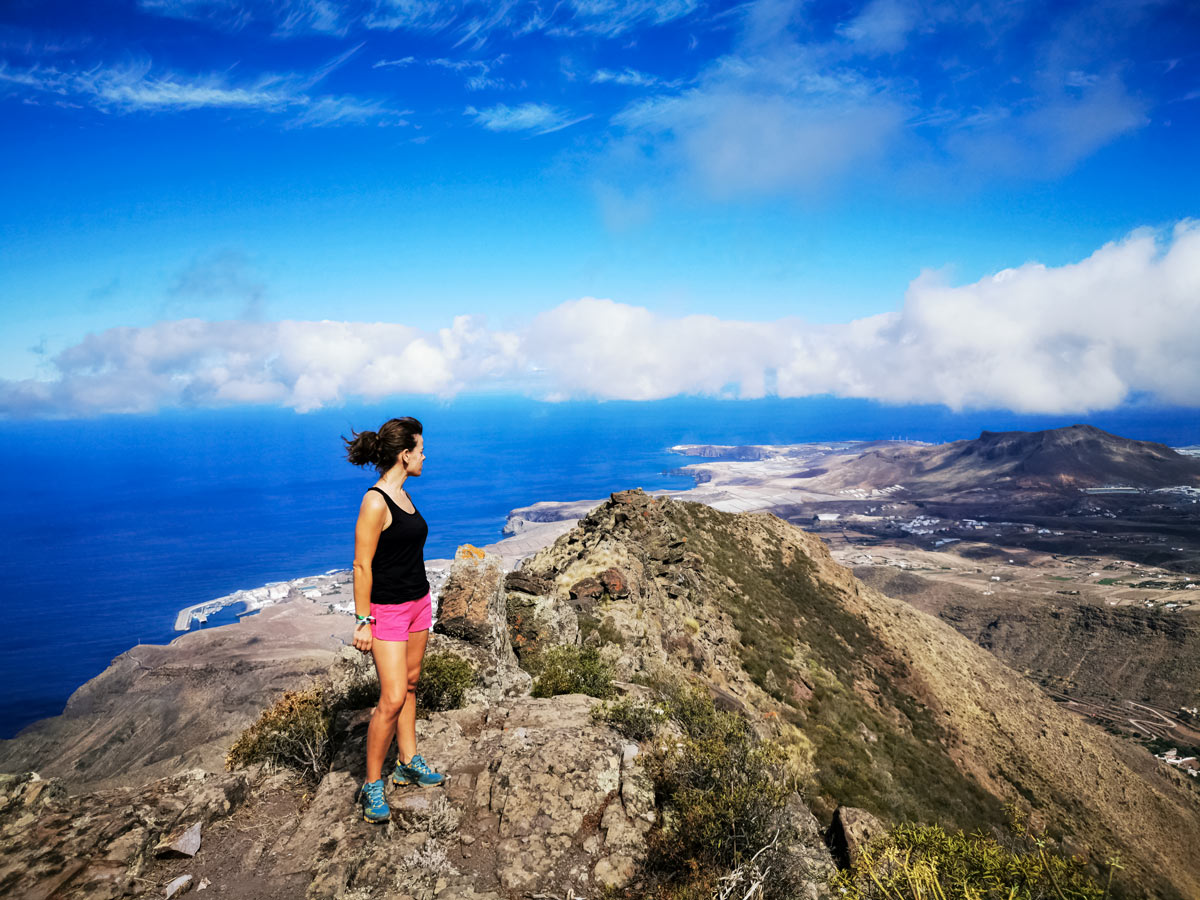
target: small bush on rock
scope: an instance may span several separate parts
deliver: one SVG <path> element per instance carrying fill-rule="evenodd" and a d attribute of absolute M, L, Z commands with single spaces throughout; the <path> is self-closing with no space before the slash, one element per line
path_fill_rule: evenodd
<path fill-rule="evenodd" d="M 239 736 L 225 757 L 227 769 L 259 763 L 298 769 L 306 775 L 319 779 L 327 770 L 332 754 L 330 735 L 335 709 L 327 682 L 319 682 L 303 689 L 286 692 L 275 704 L 260 715 L 259 719 Z"/>
<path fill-rule="evenodd" d="M 656 735 L 660 726 L 667 720 L 668 715 L 664 704 L 626 698 L 614 702 L 601 704 L 592 710 L 593 721 L 610 725 L 622 735 L 632 740 L 640 742 L 648 740 Z"/>
<path fill-rule="evenodd" d="M 543 698 L 561 694 L 580 693 L 603 699 L 611 698 L 615 693 L 612 667 L 601 655 L 597 648 L 560 645 L 548 649 L 538 655 L 536 662 L 537 675 L 532 688 L 532 696 Z"/>
<path fill-rule="evenodd" d="M 1061 900 L 1100 900 L 1107 894 L 1084 872 L 1083 863 L 1046 852 L 1045 847 L 1009 848 L 982 834 L 967 835 L 960 831 L 949 832 L 936 825 L 902 824 L 867 846 L 850 869 L 837 873 L 831 881 L 836 894 L 848 900 L 922 900 L 929 897 L 947 900 L 1039 900 L 1046 897 Z"/>
<path fill-rule="evenodd" d="M 653 782 L 661 819 L 647 837 L 647 855 L 639 875 L 644 889 L 639 895 L 668 900 L 708 900 L 716 896 L 744 896 L 772 900 L 801 896 L 805 874 L 784 848 L 792 836 L 785 807 L 796 786 L 784 774 L 785 750 L 772 742 L 759 742 L 744 719 L 732 712 L 717 710 L 707 689 L 682 682 L 658 679 L 647 685 L 655 692 L 653 701 L 622 700 L 593 713 L 634 739 L 658 738 L 641 756 L 642 765 Z M 669 719 L 674 728 L 663 727 Z"/>
<path fill-rule="evenodd" d="M 450 653 L 433 653 L 426 656 L 422 666 L 422 670 L 416 693 L 419 711 L 433 712 L 461 708 L 464 703 L 465 692 L 474 682 L 474 670 L 469 661 Z"/>
<path fill-rule="evenodd" d="M 644 763 L 664 809 L 662 827 L 651 834 L 649 842 L 649 864 L 654 871 L 684 881 L 693 874 L 716 866 L 725 871 L 736 869 L 773 840 L 782 826 L 785 804 L 794 789 L 782 776 L 785 756 L 778 746 L 757 741 L 744 720 L 732 713 L 717 712 L 710 725 L 698 734 L 687 734 L 681 741 L 663 741 L 648 754 Z"/>
<path fill-rule="evenodd" d="M 330 673 L 302 689 L 286 692 L 238 737 L 226 755 L 226 768 L 231 769 L 257 764 L 294 769 L 317 781 L 327 772 L 335 751 L 333 725 L 339 711 L 370 708 L 379 700 L 379 683 L 373 667 L 362 657 L 343 661 Z M 433 653 L 426 658 L 421 679 L 418 683 L 418 708 L 429 711 L 457 708 L 462 705 L 465 691 L 473 681 L 474 673 L 470 663 L 451 654 Z"/>

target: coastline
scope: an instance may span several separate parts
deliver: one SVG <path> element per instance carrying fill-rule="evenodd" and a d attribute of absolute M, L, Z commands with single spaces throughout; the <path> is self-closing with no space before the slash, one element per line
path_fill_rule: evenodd
<path fill-rule="evenodd" d="M 932 446 L 926 442 L 906 440 L 867 441 L 849 440 L 757 445 L 679 444 L 668 447 L 668 451 L 693 460 L 672 471 L 693 479 L 693 486 L 684 490 L 657 489 L 647 494 L 702 503 L 724 512 L 744 513 L 771 512 L 785 517 L 801 503 L 890 498 L 905 488 L 900 484 L 867 491 L 857 488 L 829 489 L 819 477 L 827 469 L 869 451 Z M 314 600 L 325 598 L 332 611 L 352 613 L 353 600 L 349 569 L 333 569 L 317 575 L 310 575 L 243 590 L 180 610 L 176 619 L 176 631 L 187 632 L 193 618 L 203 624 L 208 615 L 239 602 L 245 605 L 240 618 L 299 595 Z M 572 528 L 605 498 L 578 500 L 545 500 L 510 510 L 500 533 L 506 536 L 480 548 L 501 558 L 505 569 L 510 570 Z M 436 616 L 438 590 L 452 559 L 426 560 Z M 1200 445 L 1173 448 L 1188 456 L 1200 456 Z"/>

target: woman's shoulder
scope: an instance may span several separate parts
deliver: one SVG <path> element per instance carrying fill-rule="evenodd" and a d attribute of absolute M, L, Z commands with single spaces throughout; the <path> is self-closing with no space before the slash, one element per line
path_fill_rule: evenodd
<path fill-rule="evenodd" d="M 380 489 L 373 487 L 365 490 L 361 503 L 361 509 L 386 509 L 387 505 L 386 498 Z"/>

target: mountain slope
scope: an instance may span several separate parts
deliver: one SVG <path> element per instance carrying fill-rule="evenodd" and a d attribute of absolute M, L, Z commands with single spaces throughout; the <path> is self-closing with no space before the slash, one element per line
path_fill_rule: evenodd
<path fill-rule="evenodd" d="M 743 709 L 792 749 L 795 763 L 807 774 L 809 804 L 825 820 L 837 803 L 867 808 L 893 821 L 917 819 L 973 828 L 999 824 L 1005 800 L 1030 804 L 1049 836 L 1092 851 L 1095 860 L 1119 851 L 1134 884 L 1151 885 L 1160 896 L 1200 897 L 1200 803 L 1195 792 L 1143 750 L 1125 745 L 1059 709 L 1033 685 L 939 620 L 864 586 L 833 560 L 820 540 L 770 515 L 730 515 L 702 506 L 627 492 L 615 495 L 554 544 L 527 562 L 523 572 L 550 583 L 599 627 L 594 634 L 620 634 L 609 650 L 626 678 L 647 677 L 664 666 L 685 669 L 712 686 L 720 700 Z M 597 576 L 614 566 L 626 577 L 628 596 L 596 590 Z"/>
<path fill-rule="evenodd" d="M 1053 603 L 1039 597 L 993 602 L 996 598 L 890 566 L 856 566 L 855 575 L 874 588 L 936 616 L 1016 670 L 1047 684 L 1089 698 L 1117 701 L 1129 699 L 1171 708 L 1200 705 L 1200 622 L 1196 618 L 1138 606 L 1118 607 L 1086 603 Z"/>

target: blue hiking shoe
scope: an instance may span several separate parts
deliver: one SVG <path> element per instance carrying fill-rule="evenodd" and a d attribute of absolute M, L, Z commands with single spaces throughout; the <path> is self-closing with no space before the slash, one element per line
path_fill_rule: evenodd
<path fill-rule="evenodd" d="M 385 800 L 383 778 L 372 782 L 366 782 L 360 790 L 358 798 L 362 803 L 364 820 L 371 823 L 381 823 L 387 821 L 390 817 L 390 808 Z"/>
<path fill-rule="evenodd" d="M 415 754 L 406 766 L 398 759 L 392 778 L 393 783 L 400 786 L 414 784 L 424 787 L 438 786 L 444 782 L 445 776 L 432 770 L 420 754 Z"/>

